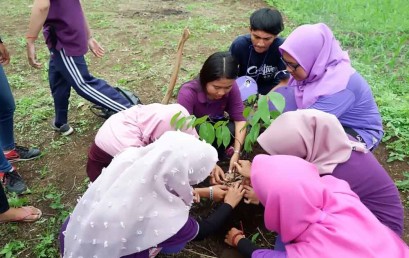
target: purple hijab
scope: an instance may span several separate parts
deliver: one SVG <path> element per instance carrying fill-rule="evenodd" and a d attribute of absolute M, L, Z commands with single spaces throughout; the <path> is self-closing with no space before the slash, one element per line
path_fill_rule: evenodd
<path fill-rule="evenodd" d="M 351 66 L 348 54 L 342 50 L 339 43 L 335 38 L 332 32 L 328 26 L 322 23 L 310 24 L 300 26 L 293 31 L 279 48 L 281 53 L 285 51 L 295 59 L 307 73 L 308 77 L 303 81 L 297 81 L 291 76 L 288 86 L 295 86 L 295 98 L 298 108 L 308 108 L 315 103 L 320 96 L 327 96 L 341 91 L 345 89 L 351 76 L 355 71 Z"/>

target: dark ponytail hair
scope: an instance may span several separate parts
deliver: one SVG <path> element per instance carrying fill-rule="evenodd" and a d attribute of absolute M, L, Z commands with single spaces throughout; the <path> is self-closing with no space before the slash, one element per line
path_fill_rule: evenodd
<path fill-rule="evenodd" d="M 238 64 L 230 52 L 216 52 L 207 58 L 202 67 L 200 71 L 199 77 L 200 83 L 204 91 L 206 92 L 206 87 L 207 83 L 224 78 L 229 79 L 236 79 L 238 75 Z"/>

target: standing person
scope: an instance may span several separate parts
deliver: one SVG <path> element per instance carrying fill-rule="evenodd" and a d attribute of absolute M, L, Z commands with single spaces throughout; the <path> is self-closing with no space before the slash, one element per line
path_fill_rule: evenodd
<path fill-rule="evenodd" d="M 209 176 L 217 161 L 217 153 L 213 147 L 191 135 L 177 131 L 167 131 L 158 140 L 145 147 L 131 147 L 116 156 L 104 172 L 87 190 L 76 206 L 69 220 L 63 226 L 60 236 L 61 250 L 65 257 L 88 257 L 111 258 L 124 257 L 143 258 L 154 257 L 160 252 L 167 254 L 180 252 L 190 240 L 200 240 L 219 229 L 224 223 L 234 207 L 239 203 L 243 195 L 242 186 L 236 185 L 229 189 L 224 199 L 224 203 L 206 219 L 199 221 L 189 216 L 189 211 L 194 200 L 192 185 L 199 183 Z"/>
<path fill-rule="evenodd" d="M 108 119 L 105 122 L 97 132 L 94 143 L 92 144 L 88 153 L 87 173 L 92 183 L 101 173 L 103 168 L 108 166 L 114 157 L 122 151 L 129 147 L 141 147 L 146 146 L 157 140 L 167 131 L 174 130 L 171 124 L 171 118 L 180 111 L 182 115 L 189 116 L 189 114 L 184 107 L 178 104 L 172 104 L 166 105 L 156 103 L 147 105 L 137 105 L 113 115 Z M 198 136 L 194 128 L 182 128 L 186 133 Z"/>
<path fill-rule="evenodd" d="M 258 93 L 265 95 L 269 93 L 277 84 L 284 85 L 288 82 L 288 74 L 285 70 L 285 65 L 281 60 L 281 54 L 278 47 L 283 44 L 284 39 L 278 36 L 284 29 L 283 20 L 281 14 L 278 10 L 267 8 L 262 8 L 254 12 L 250 17 L 250 34 L 238 36 L 233 42 L 230 47 L 230 51 L 239 64 L 239 72 L 238 76 L 250 76 L 256 81 L 258 88 Z"/>
<path fill-rule="evenodd" d="M 235 81 L 238 71 L 237 63 L 233 56 L 228 52 L 216 52 L 207 58 L 203 65 L 197 78 L 191 81 L 184 83 L 180 89 L 177 100 L 179 104 L 185 107 L 190 114 L 199 117 L 208 115 L 210 122 L 216 123 L 221 120 L 230 120 L 228 125 L 230 132 L 234 137 L 233 149 L 233 153 L 230 160 L 229 170 L 232 171 L 235 162 L 239 160 L 240 151 L 244 142 L 246 131 L 245 127 L 246 121 L 243 115 L 243 111 L 244 107 L 241 98 L 239 89 Z M 227 153 L 224 146 L 218 147 L 219 159 L 223 159 Z"/>
<path fill-rule="evenodd" d="M 318 109 L 336 115 L 343 126 L 346 132 L 361 142 L 365 143 L 368 149 L 376 148 L 383 136 L 382 120 L 370 87 L 366 81 L 351 65 L 348 53 L 342 50 L 339 43 L 328 26 L 322 23 L 310 24 L 300 26 L 294 30 L 280 47 L 282 59 L 291 75 L 288 85 L 294 88 L 295 99 L 298 109 Z"/>
<path fill-rule="evenodd" d="M 31 206 L 27 206 L 18 208 L 10 208 L 7 199 L 7 197 L 4 191 L 2 184 L 0 184 L 0 224 L 10 222 L 33 222 L 38 220 L 41 216 L 42 215 L 41 210 Z M 3 157 L 4 158 L 0 152 L 0 161 Z"/>
<path fill-rule="evenodd" d="M 331 175 L 321 177 L 316 166 L 298 157 L 283 155 L 270 156 L 261 154 L 255 157 L 251 168 L 251 181 L 257 196 L 265 208 L 264 213 L 264 221 L 267 229 L 279 233 L 285 245 L 285 249 L 281 251 L 276 250 L 262 249 L 254 245 L 250 240 L 245 238 L 242 232 L 235 228 L 231 229 L 226 236 L 225 242 L 232 246 L 236 246 L 245 257 L 300 258 L 322 257 L 331 258 L 391 257 L 398 258 L 409 257 L 409 248 L 398 235 L 380 222 L 361 202 L 359 198 L 350 188 L 348 183 Z"/>
<path fill-rule="evenodd" d="M 334 115 L 313 109 L 308 109 L 289 112 L 282 114 L 259 136 L 257 140 L 261 147 L 270 155 L 291 155 L 299 157 L 316 165 L 321 176 L 331 175 L 347 182 L 363 203 L 382 223 L 402 237 L 403 232 L 404 212 L 398 189 L 388 173 L 377 160 L 373 153 L 362 150 L 362 144 L 350 140 L 337 119 Z M 239 166 L 238 171 L 244 172 Z"/>
<path fill-rule="evenodd" d="M 14 137 L 14 120 L 15 102 L 6 76 L 3 69 L 3 65 L 7 65 L 10 60 L 10 56 L 3 42 L 0 37 L 0 139 L 1 151 L 0 158 L 0 175 L 2 175 L 2 181 L 7 191 L 18 193 L 18 194 L 24 192 L 27 188 L 26 184 L 15 168 L 11 164 L 10 162 L 34 159 L 40 156 L 40 151 L 35 148 L 28 148 L 16 145 Z"/>
<path fill-rule="evenodd" d="M 46 43 L 50 51 L 49 72 L 49 82 L 54 101 L 55 113 L 55 117 L 52 123 L 52 128 L 63 135 L 68 135 L 72 133 L 73 129 L 68 123 L 68 111 L 70 92 L 72 86 L 78 94 L 91 102 L 115 112 L 127 109 L 132 104 L 105 81 L 94 77 L 89 72 L 84 56 L 89 48 L 96 57 L 102 57 L 104 54 L 104 50 L 94 38 L 89 27 L 81 6 L 80 0 L 64 1 L 66 0 L 34 0 L 27 36 L 27 50 L 28 60 L 31 66 L 35 68 L 40 68 L 41 64 L 36 60 L 34 43 L 42 27 Z"/>

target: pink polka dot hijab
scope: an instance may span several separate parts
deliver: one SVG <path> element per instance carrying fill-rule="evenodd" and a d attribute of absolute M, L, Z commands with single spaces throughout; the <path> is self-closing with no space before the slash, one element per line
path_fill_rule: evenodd
<path fill-rule="evenodd" d="M 335 38 L 331 30 L 326 24 L 320 23 L 316 24 L 308 24 L 297 27 L 286 39 L 284 43 L 279 48 L 281 54 L 284 50 L 295 59 L 307 73 L 308 77 L 303 81 L 297 81 L 291 76 L 288 85 L 295 87 L 295 97 L 298 108 L 304 109 L 309 107 L 315 103 L 319 97 L 333 94 L 345 89 L 351 76 L 355 72 L 350 63 L 348 53 L 342 50 L 339 43 Z"/>
<path fill-rule="evenodd" d="M 409 257 L 409 249 L 399 236 L 384 225 L 362 204 L 358 197 L 350 188 L 347 182 L 328 175 L 320 178 L 317 168 L 312 164 L 298 157 L 283 155 L 270 156 L 261 154 L 254 158 L 251 169 L 251 180 L 254 190 L 260 201 L 265 206 L 264 219 L 266 228 L 280 234 L 284 243 L 288 258 L 308 258 L 315 257 L 338 258 L 352 257 L 356 258 L 367 257 Z M 258 250 L 252 253 L 252 258 L 267 257 L 262 253 L 266 250 Z"/>
<path fill-rule="evenodd" d="M 75 207 L 65 232 L 65 246 L 64 257 L 110 257 L 119 257 L 142 251 L 155 246 L 174 235 L 187 221 L 193 198 L 191 185 L 199 183 L 209 176 L 217 161 L 217 152 L 212 146 L 191 135 L 177 131 L 170 131 L 165 133 L 155 142 L 145 147 L 131 147 L 116 156 L 111 163 L 88 189 Z"/>

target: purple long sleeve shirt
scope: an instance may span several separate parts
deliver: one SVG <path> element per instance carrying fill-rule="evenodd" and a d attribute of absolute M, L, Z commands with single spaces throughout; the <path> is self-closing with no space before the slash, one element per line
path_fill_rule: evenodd
<path fill-rule="evenodd" d="M 337 117 L 342 125 L 353 129 L 362 137 L 366 144 L 368 149 L 375 147 L 379 144 L 383 136 L 382 119 L 369 86 L 365 79 L 356 71 L 351 77 L 345 90 L 339 92 L 328 96 L 321 96 L 310 108 L 316 109 L 333 114 Z"/>
<path fill-rule="evenodd" d="M 224 117 L 225 110 L 229 115 L 231 120 L 236 121 L 245 121 L 243 114 L 244 107 L 240 96 L 240 92 L 238 87 L 236 83 L 233 84 L 231 91 L 220 99 L 216 100 L 212 100 L 208 99 L 206 94 L 203 90 L 198 79 L 183 84 L 179 92 L 177 100 L 179 104 L 185 107 L 190 114 L 197 117 L 201 117 L 207 115 L 212 119 L 220 119 Z"/>
<path fill-rule="evenodd" d="M 49 12 L 43 27 L 43 32 L 47 45 L 49 49 L 54 48 L 58 50 L 64 49 L 67 56 L 82 56 L 86 54 L 88 49 L 88 36 L 87 34 L 85 17 L 79 0 L 51 0 Z"/>

